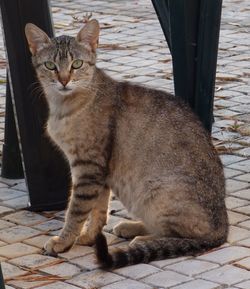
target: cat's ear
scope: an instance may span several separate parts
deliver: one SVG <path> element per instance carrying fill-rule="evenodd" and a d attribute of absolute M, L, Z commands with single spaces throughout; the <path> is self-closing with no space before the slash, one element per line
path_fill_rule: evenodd
<path fill-rule="evenodd" d="M 76 40 L 79 42 L 85 43 L 89 45 L 92 51 L 95 52 L 98 45 L 99 36 L 100 28 L 99 24 L 97 20 L 93 19 L 94 20 L 89 21 L 79 32 L 77 35 Z"/>
<path fill-rule="evenodd" d="M 32 55 L 35 55 L 37 52 L 38 51 L 46 45 L 50 43 L 51 43 L 51 41 L 47 34 L 35 25 L 31 23 L 27 23 L 25 27 L 25 33 L 29 46 L 30 52 L 31 50 Z"/>

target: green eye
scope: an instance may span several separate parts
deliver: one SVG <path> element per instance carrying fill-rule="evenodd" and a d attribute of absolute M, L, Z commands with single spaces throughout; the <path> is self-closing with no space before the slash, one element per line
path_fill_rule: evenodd
<path fill-rule="evenodd" d="M 56 70 L 57 69 L 55 64 L 54 63 L 50 61 L 46 61 L 44 64 L 47 69 L 52 70 Z"/>
<path fill-rule="evenodd" d="M 74 69 L 78 69 L 83 65 L 83 61 L 79 59 L 74 61 L 73 60 L 72 67 Z"/>

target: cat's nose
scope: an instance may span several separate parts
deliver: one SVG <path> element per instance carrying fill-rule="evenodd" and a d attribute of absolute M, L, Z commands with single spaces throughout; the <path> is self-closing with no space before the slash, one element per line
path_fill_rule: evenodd
<path fill-rule="evenodd" d="M 59 81 L 65 88 L 68 83 L 70 79 L 68 78 L 59 78 Z"/>

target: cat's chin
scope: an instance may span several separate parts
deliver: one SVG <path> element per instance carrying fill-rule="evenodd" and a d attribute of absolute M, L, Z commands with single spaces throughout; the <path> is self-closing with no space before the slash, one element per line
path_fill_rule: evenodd
<path fill-rule="evenodd" d="M 72 94 L 74 91 L 74 89 L 70 88 L 61 88 L 57 90 L 57 94 L 61 95 L 62 96 L 66 96 Z"/>

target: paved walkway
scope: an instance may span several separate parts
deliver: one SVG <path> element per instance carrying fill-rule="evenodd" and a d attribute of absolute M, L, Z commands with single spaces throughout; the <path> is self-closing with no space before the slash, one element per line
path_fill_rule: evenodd
<path fill-rule="evenodd" d="M 170 288 L 181 289 L 250 288 L 250 114 L 249 81 L 250 69 L 249 65 L 250 55 L 249 49 L 250 41 L 249 35 L 250 27 L 249 18 L 250 2 L 241 0 L 224 0 L 217 74 L 215 108 L 215 122 L 213 132 L 214 142 L 220 154 L 224 165 L 227 182 L 227 206 L 231 226 L 228 243 L 213 251 L 196 257 L 187 257 L 160 261 L 128 267 L 110 272 L 99 271 L 94 261 L 93 248 L 76 246 L 70 251 L 55 258 L 41 255 L 41 248 L 50 235 L 55 235 L 62 226 L 65 212 L 54 212 L 32 213 L 23 209 L 28 203 L 27 190 L 23 180 L 14 180 L 0 179 L 0 259 L 8 288 L 73 289 L 81 288 L 126 289 Z M 82 15 L 89 10 L 100 22 L 102 26 L 98 66 L 106 69 L 113 77 L 121 78 L 166 90 L 173 91 L 173 81 L 170 55 L 150 1 L 146 0 L 129 1 L 101 0 L 97 1 L 77 0 L 51 0 L 56 33 L 60 34 L 65 33 L 74 35 L 79 28 Z M 5 90 L 5 58 L 2 38 L 0 38 L 0 148 L 3 141 Z M 125 241 L 112 235 L 112 226 L 126 216 L 126 212 L 118 201 L 112 201 L 110 210 L 111 214 L 106 230 L 110 245 L 114 246 Z"/>

